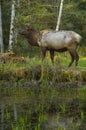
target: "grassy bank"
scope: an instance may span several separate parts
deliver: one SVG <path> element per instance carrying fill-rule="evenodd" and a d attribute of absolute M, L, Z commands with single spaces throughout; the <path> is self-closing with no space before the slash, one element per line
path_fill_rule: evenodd
<path fill-rule="evenodd" d="M 56 57 L 55 55 L 55 64 L 53 65 L 50 60 L 49 56 L 47 56 L 47 57 L 43 63 L 41 62 L 41 58 L 35 57 L 37 58 L 20 57 L 16 56 L 18 57 L 13 56 L 10 58 L 5 58 L 5 62 L 3 59 L 0 63 L 0 80 L 15 81 L 23 80 L 26 81 L 31 81 L 33 80 L 39 82 L 37 81 L 42 81 L 42 83 L 47 84 L 47 83 L 51 83 L 68 82 L 76 82 L 74 81 L 85 82 L 86 80 L 86 57 L 80 57 L 79 64 L 78 68 L 77 66 L 76 68 L 73 63 L 73 66 L 69 68 L 67 67 L 70 61 L 70 57 L 68 56 L 62 56 L 57 55 Z"/>

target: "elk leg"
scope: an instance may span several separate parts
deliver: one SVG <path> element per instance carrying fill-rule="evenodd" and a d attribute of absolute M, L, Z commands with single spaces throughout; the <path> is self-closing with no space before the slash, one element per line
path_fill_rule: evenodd
<path fill-rule="evenodd" d="M 76 62 L 75 61 L 75 66 L 79 65 L 78 64 L 79 58 L 79 56 L 75 50 L 75 57 L 74 58 Z"/>
<path fill-rule="evenodd" d="M 45 58 L 46 56 L 46 48 L 42 48 L 42 62 Z"/>
<path fill-rule="evenodd" d="M 54 63 L 54 51 L 52 50 L 50 50 L 50 55 L 52 63 Z"/>
<path fill-rule="evenodd" d="M 71 51 L 69 52 L 71 57 L 71 61 L 68 67 L 69 67 L 73 64 L 74 60 L 74 53 Z"/>

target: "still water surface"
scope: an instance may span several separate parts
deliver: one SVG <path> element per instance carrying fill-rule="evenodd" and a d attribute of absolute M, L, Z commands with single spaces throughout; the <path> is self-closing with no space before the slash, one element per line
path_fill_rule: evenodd
<path fill-rule="evenodd" d="M 14 86 L 10 86 L 10 85 L 6 87 L 0 86 L 0 130 L 86 130 L 86 92 L 86 86 L 82 87 L 83 86 L 75 87 L 77 86 L 67 88 L 59 87 L 57 86 L 52 88 L 44 87 L 38 87 L 37 89 L 37 86 L 32 88 L 28 86 L 29 87 L 23 87 L 18 84 L 12 85 Z"/>

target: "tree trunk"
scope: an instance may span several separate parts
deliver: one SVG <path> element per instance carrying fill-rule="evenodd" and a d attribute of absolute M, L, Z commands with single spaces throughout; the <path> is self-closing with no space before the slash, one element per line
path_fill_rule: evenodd
<path fill-rule="evenodd" d="M 14 24 L 15 12 L 15 0 L 12 0 L 12 6 L 11 15 L 11 19 L 10 30 L 9 43 L 9 49 L 11 52 L 12 48 L 13 38 L 13 34 Z"/>
<path fill-rule="evenodd" d="M 1 108 L 1 130 L 4 130 L 4 103 L 2 101 Z"/>
<path fill-rule="evenodd" d="M 18 6 L 19 8 L 20 4 L 20 0 L 17 0 Z"/>
<path fill-rule="evenodd" d="M 57 22 L 56 30 L 58 31 L 60 26 L 62 13 L 63 5 L 64 0 L 61 0 L 60 9 L 59 10 L 59 14 Z"/>
<path fill-rule="evenodd" d="M 2 18 L 1 5 L 1 0 L 0 2 L 0 51 L 1 53 L 4 52 L 3 38 L 2 27 Z"/>
<path fill-rule="evenodd" d="M 17 123 L 17 118 L 18 114 L 17 116 L 17 110 L 15 102 L 13 106 L 14 112 L 14 118 L 16 125 Z"/>
<path fill-rule="evenodd" d="M 28 0 L 28 6 L 30 6 L 30 0 Z"/>

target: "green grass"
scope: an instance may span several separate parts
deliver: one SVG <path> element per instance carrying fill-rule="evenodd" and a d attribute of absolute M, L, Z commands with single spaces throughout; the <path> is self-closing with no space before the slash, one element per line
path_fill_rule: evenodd
<path fill-rule="evenodd" d="M 86 85 L 83 85 L 82 87 L 78 89 L 78 94 L 80 98 L 80 99 L 84 99 L 85 101 L 86 97 Z"/>
<path fill-rule="evenodd" d="M 86 57 L 81 57 L 79 63 L 79 67 L 84 67 L 82 68 L 86 69 Z"/>
<path fill-rule="evenodd" d="M 6 60 L 6 62 L 5 63 L 1 62 L 0 65 L 0 79 L 3 80 L 3 79 L 8 80 L 18 80 L 22 79 L 31 81 L 32 80 L 43 80 L 45 82 L 50 82 L 48 81 L 57 82 L 64 82 L 68 81 L 72 82 L 76 80 L 81 81 L 86 81 L 86 57 L 80 57 L 78 68 L 77 66 L 76 68 L 74 62 L 73 65 L 69 68 L 68 69 L 68 65 L 70 61 L 71 60 L 69 55 L 65 55 L 65 57 L 62 53 L 61 55 L 57 54 L 59 55 L 55 55 L 55 62 L 53 65 L 48 54 L 46 58 L 43 63 L 41 60 L 42 59 L 37 57 L 31 58 L 27 57 L 23 57 L 23 61 L 19 60 L 13 61 L 15 60 Z"/>

